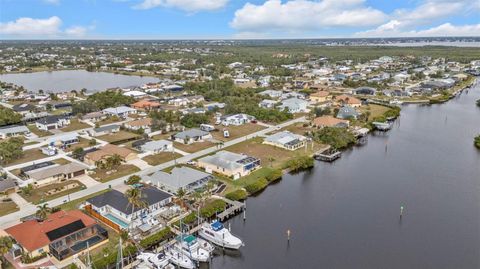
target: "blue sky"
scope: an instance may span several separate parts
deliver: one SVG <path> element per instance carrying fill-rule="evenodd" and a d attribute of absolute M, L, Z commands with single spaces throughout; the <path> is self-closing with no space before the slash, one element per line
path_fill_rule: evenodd
<path fill-rule="evenodd" d="M 480 0 L 303 0 L 0 0 L 0 39 L 190 39 L 202 38 L 206 39 L 229 38 L 316 38 L 339 37 L 384 37 L 407 36 L 480 36 Z"/>

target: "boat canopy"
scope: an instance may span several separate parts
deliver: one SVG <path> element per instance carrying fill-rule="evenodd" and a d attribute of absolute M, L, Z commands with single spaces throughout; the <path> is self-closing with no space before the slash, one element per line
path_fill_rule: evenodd
<path fill-rule="evenodd" d="M 178 236 L 177 237 L 177 241 L 182 241 L 182 240 L 188 244 L 189 246 L 195 243 L 196 241 L 196 237 L 192 235 L 188 235 L 184 236 L 180 235 Z"/>
<path fill-rule="evenodd" d="M 222 223 L 218 221 L 216 221 L 212 223 L 211 226 L 214 231 L 219 231 L 223 229 L 224 227 Z"/>

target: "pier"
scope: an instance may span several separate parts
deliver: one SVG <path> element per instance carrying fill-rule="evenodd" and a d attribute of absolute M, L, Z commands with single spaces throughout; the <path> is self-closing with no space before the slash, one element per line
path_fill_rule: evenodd
<path fill-rule="evenodd" d="M 228 204 L 227 208 L 222 212 L 217 215 L 217 219 L 218 219 L 223 222 L 225 220 L 236 215 L 246 209 L 245 203 L 237 201 L 234 201 L 221 196 L 213 195 L 212 197 L 223 200 L 224 201 Z"/>
<path fill-rule="evenodd" d="M 318 160 L 328 162 L 332 162 L 337 159 L 340 158 L 342 153 L 330 147 L 326 148 L 328 149 L 324 149 L 315 153 L 313 157 Z"/>

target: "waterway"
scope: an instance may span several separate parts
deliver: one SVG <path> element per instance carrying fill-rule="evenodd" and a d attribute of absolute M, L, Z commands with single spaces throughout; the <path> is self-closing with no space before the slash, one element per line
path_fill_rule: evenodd
<path fill-rule="evenodd" d="M 229 251 L 214 258 L 210 268 L 330 268 L 390 268 L 419 268 L 423 269 L 480 268 L 480 151 L 473 146 L 473 137 L 480 132 L 480 109 L 475 104 L 475 100 L 480 98 L 480 85 L 443 105 L 404 105 L 400 118 L 390 132 L 370 135 L 368 144 L 343 153 L 342 158 L 331 164 L 318 162 L 313 170 L 293 175 L 285 175 L 282 181 L 269 187 L 259 196 L 247 199 L 247 221 L 240 215 L 230 220 L 232 231 L 243 239 L 246 244 L 239 252 Z M 291 229 L 291 239 L 288 244 L 286 232 Z M 399 212 L 402 205 L 405 209 L 402 219 Z"/>
<path fill-rule="evenodd" d="M 30 91 L 35 92 L 41 89 L 47 92 L 62 92 L 74 90 L 78 90 L 85 88 L 90 92 L 103 90 L 108 88 L 121 87 L 141 86 L 146 83 L 159 82 L 158 78 L 116 74 L 104 72 L 88 72 L 84 70 L 65 70 L 61 71 L 25 73 L 0 74 L 0 81 L 12 83 L 23 87 Z"/>

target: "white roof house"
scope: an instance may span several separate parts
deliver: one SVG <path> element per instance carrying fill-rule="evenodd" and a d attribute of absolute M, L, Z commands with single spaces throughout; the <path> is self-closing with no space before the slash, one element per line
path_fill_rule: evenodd
<path fill-rule="evenodd" d="M 137 113 L 137 110 L 126 106 L 118 106 L 120 107 L 111 108 L 107 108 L 102 111 L 105 114 L 115 116 L 124 117 L 130 114 L 134 114 Z"/>
<path fill-rule="evenodd" d="M 206 169 L 207 172 L 216 172 L 227 176 L 231 176 L 235 179 L 238 179 L 239 177 L 247 175 L 254 170 L 260 167 L 260 159 L 242 154 L 235 153 L 227 151 L 220 151 L 212 155 L 211 155 L 198 159 L 198 166 Z"/>
<path fill-rule="evenodd" d="M 281 105 L 278 108 L 281 110 L 287 109 L 288 112 L 293 113 L 308 112 L 309 110 L 307 109 L 308 103 L 308 101 L 301 99 L 295 98 L 291 98 L 289 99 L 283 100 Z"/>
<path fill-rule="evenodd" d="M 151 184 L 161 189 L 164 189 L 175 194 L 181 187 L 184 191 L 189 192 L 198 189 L 204 186 L 209 180 L 213 178 L 211 174 L 187 167 L 175 167 L 169 173 L 162 171 L 158 171 L 151 175 L 143 178 L 142 181 L 146 183 Z"/>
<path fill-rule="evenodd" d="M 306 141 L 306 137 L 286 131 L 281 131 L 283 132 L 276 133 L 266 137 L 263 143 L 286 149 L 289 150 L 295 150 L 304 146 L 305 146 Z"/>
<path fill-rule="evenodd" d="M 221 119 L 224 126 L 233 125 L 242 125 L 244 124 L 252 121 L 255 120 L 255 117 L 245 114 L 236 114 L 232 115 L 227 115 L 222 117 Z"/>
<path fill-rule="evenodd" d="M 125 92 L 124 91 L 123 95 L 132 97 L 136 98 L 140 98 L 145 96 L 148 95 L 144 92 L 136 90 L 133 90 Z"/>
<path fill-rule="evenodd" d="M 157 153 L 167 151 L 172 151 L 173 149 L 173 144 L 171 141 L 163 140 L 159 140 L 157 141 L 150 141 L 144 144 L 140 147 L 142 152 L 150 152 Z"/>
<path fill-rule="evenodd" d="M 0 128 L 0 138 L 4 139 L 8 137 L 26 134 L 30 133 L 29 129 L 26 126 L 22 125 L 18 125 L 16 126 L 8 126 Z"/>

